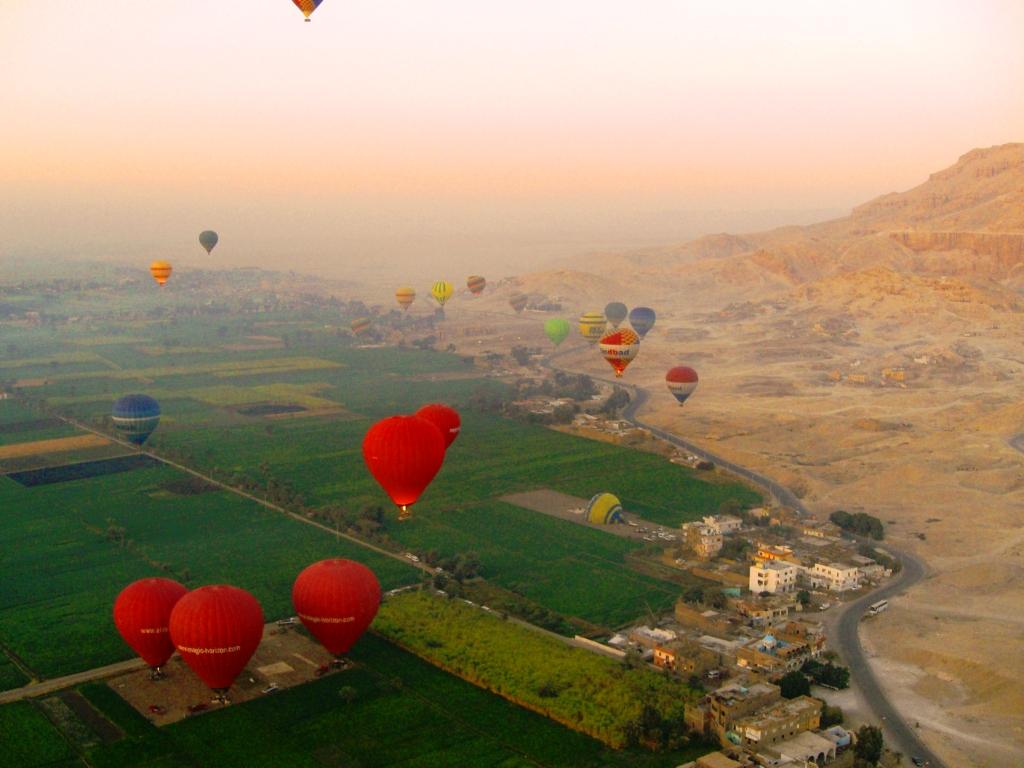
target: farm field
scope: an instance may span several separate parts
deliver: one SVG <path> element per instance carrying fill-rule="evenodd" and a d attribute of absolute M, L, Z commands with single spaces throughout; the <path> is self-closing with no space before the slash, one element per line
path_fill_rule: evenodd
<path fill-rule="evenodd" d="M 41 710 L 31 703 L 18 702 L 0 707 L 0 733 L 4 736 L 3 747 L 0 751 L 0 768 L 47 768 L 69 766 L 84 766 L 83 762 L 75 756 L 66 740 L 57 732 Z"/>
<path fill-rule="evenodd" d="M 109 617 L 118 590 L 136 578 L 165 574 L 190 586 L 227 581 L 251 590 L 261 602 L 268 620 L 291 614 L 290 589 L 292 580 L 304 566 L 323 557 L 340 556 L 362 561 L 375 571 L 386 589 L 417 580 L 417 572 L 409 566 L 290 519 L 229 492 L 219 491 L 191 494 L 178 487 L 186 475 L 163 465 L 153 468 L 29 488 L 0 477 L 0 523 L 6 533 L 0 543 L 0 561 L 4 566 L 4 588 L 0 597 L 0 643 L 14 651 L 39 677 L 54 677 L 130 658 L 130 652 L 118 636 Z"/>
<path fill-rule="evenodd" d="M 351 654 L 358 667 L 275 695 L 208 713 L 157 730 L 103 683 L 83 686 L 81 691 L 97 710 L 119 727 L 126 736 L 117 742 L 89 749 L 85 756 L 95 768 L 122 766 L 235 766 L 243 754 L 246 766 L 325 766 L 358 765 L 364 768 L 446 768 L 450 766 L 574 768 L 671 768 L 711 749 L 700 745 L 683 752 L 657 754 L 633 750 L 612 751 L 597 741 L 519 707 L 448 674 L 370 634 L 361 640 Z M 43 718 L 36 739 L 39 754 L 68 755 L 65 739 Z M 0 706 L 0 722 L 30 714 L 33 704 Z M 43 762 L 21 762 L 19 766 L 37 766 Z"/>

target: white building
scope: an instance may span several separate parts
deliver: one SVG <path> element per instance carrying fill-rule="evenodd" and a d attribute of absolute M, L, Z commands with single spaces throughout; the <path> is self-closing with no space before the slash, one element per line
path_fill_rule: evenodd
<path fill-rule="evenodd" d="M 703 516 L 703 524 L 714 530 L 721 535 L 727 535 L 737 532 L 742 528 L 743 522 L 740 518 L 728 515 Z"/>
<path fill-rule="evenodd" d="M 684 536 L 686 542 L 695 553 L 702 559 L 710 559 L 716 556 L 723 547 L 723 536 L 715 529 L 702 523 L 690 523 L 683 526 Z"/>
<path fill-rule="evenodd" d="M 812 586 L 816 588 L 827 588 L 828 590 L 840 592 L 856 589 L 860 586 L 861 576 L 860 570 L 855 566 L 839 563 L 816 563 L 813 568 L 806 573 Z"/>
<path fill-rule="evenodd" d="M 758 594 L 764 592 L 768 592 L 773 594 L 791 592 L 795 590 L 797 585 L 797 577 L 800 569 L 797 565 L 779 560 L 770 560 L 759 564 L 751 565 L 749 569 L 749 588 L 752 593 Z"/>

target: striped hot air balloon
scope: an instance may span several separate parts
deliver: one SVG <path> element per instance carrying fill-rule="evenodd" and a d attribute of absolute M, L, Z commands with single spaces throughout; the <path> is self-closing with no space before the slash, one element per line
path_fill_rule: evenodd
<path fill-rule="evenodd" d="M 602 525 L 625 522 L 622 515 L 623 510 L 620 500 L 611 493 L 600 493 L 591 498 L 587 506 L 587 518 L 589 522 Z"/>
<path fill-rule="evenodd" d="M 352 320 L 350 325 L 353 335 L 360 336 L 366 333 L 370 329 L 372 322 L 370 317 L 362 317 Z"/>
<path fill-rule="evenodd" d="M 451 283 L 446 281 L 438 281 L 432 284 L 431 294 L 440 306 L 443 307 L 453 294 L 454 289 Z"/>
<path fill-rule="evenodd" d="M 482 276 L 475 275 L 467 277 L 467 289 L 474 295 L 478 295 L 482 293 L 486 285 L 486 279 Z"/>
<path fill-rule="evenodd" d="M 666 376 L 666 384 L 668 389 L 681 405 L 690 397 L 696 388 L 698 383 L 698 374 L 693 368 L 686 366 L 676 366 L 669 370 Z"/>
<path fill-rule="evenodd" d="M 614 368 L 616 377 L 621 377 L 625 369 L 636 356 L 639 350 L 639 337 L 635 332 L 629 329 L 619 329 L 602 337 L 600 341 L 600 348 L 605 360 Z"/>
<path fill-rule="evenodd" d="M 526 307 L 529 299 L 527 295 L 518 291 L 509 298 L 509 304 L 517 314 L 521 313 Z"/>
<path fill-rule="evenodd" d="M 404 286 L 397 289 L 395 293 L 396 300 L 403 310 L 407 311 L 416 298 L 416 292 L 414 288 L 406 286 Z"/>
<path fill-rule="evenodd" d="M 580 317 L 579 322 L 579 330 L 584 339 L 591 343 L 597 343 L 604 334 L 607 324 L 606 319 L 602 313 L 598 312 L 587 312 Z"/>
<path fill-rule="evenodd" d="M 162 260 L 155 260 L 150 266 L 151 275 L 161 288 L 165 285 L 173 270 L 172 266 L 169 262 Z"/>
<path fill-rule="evenodd" d="M 305 21 L 309 22 L 312 14 L 319 6 L 323 0 L 292 0 L 295 6 L 298 7 L 305 17 Z"/>
<path fill-rule="evenodd" d="M 161 410 L 157 401 L 148 395 L 140 394 L 130 394 L 120 397 L 114 404 L 111 415 L 111 419 L 115 428 L 124 435 L 127 440 L 136 445 L 141 446 L 155 430 L 160 422 Z"/>

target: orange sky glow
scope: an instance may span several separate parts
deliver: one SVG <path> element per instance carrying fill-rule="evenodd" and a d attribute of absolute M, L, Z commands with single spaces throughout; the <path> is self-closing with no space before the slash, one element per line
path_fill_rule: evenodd
<path fill-rule="evenodd" d="M 733 211 L 741 228 L 745 211 L 778 211 L 779 225 L 808 211 L 841 211 L 878 194 L 915 185 L 971 148 L 1024 138 L 1024 4 L 1017 2 L 738 2 L 531 0 L 500 4 L 471 0 L 325 0 L 308 25 L 289 0 L 9 1 L 0 10 L 0 251 L 132 258 L 135 253 L 200 260 L 190 247 L 199 228 L 219 229 L 223 263 L 273 265 L 286 247 L 311 268 L 343 273 L 354 258 L 376 265 L 450 261 L 461 268 L 476 258 L 537 260 L 596 247 L 668 241 L 701 234 L 683 211 Z"/>

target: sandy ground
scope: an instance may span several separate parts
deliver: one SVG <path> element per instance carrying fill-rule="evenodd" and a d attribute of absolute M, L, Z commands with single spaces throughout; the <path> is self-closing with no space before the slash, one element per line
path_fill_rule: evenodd
<path fill-rule="evenodd" d="M 749 316 L 730 319 L 689 311 L 669 296 L 660 297 L 658 324 L 644 341 L 624 380 L 648 388 L 652 396 L 641 417 L 790 486 L 821 519 L 837 509 L 870 512 L 885 521 L 889 540 L 922 556 L 932 572 L 889 611 L 863 627 L 862 638 L 891 697 L 948 765 L 993 768 L 1024 765 L 1024 613 L 1024 455 L 1009 443 L 1024 427 L 1024 407 L 1018 379 L 1024 368 L 1019 352 L 1024 316 L 969 303 L 920 304 L 920 298 L 865 292 L 863 302 L 845 308 L 857 335 L 829 338 L 814 330 L 817 319 L 842 310 L 829 304 L 811 306 L 794 301 Z M 498 351 L 519 343 L 551 350 L 539 317 L 517 318 L 481 303 L 480 313 L 501 321 L 502 337 L 489 338 L 485 347 Z M 594 347 L 586 346 L 574 333 L 564 344 L 559 366 L 603 376 L 611 371 Z M 698 390 L 681 408 L 664 388 L 664 371 L 679 364 L 692 364 L 701 375 Z M 908 370 L 904 383 L 884 378 L 882 369 L 899 364 Z M 459 351 L 480 351 L 475 342 Z M 838 369 L 841 381 L 829 378 Z"/>
<path fill-rule="evenodd" d="M 89 434 L 63 438 L 12 444 L 0 447 L 0 461 L 9 459 L 90 448 L 109 445 L 110 441 L 97 435 Z"/>
<path fill-rule="evenodd" d="M 297 631 L 269 624 L 264 627 L 263 638 L 255 654 L 229 691 L 230 701 L 235 705 L 267 694 L 261 692 L 273 682 L 281 688 L 288 688 L 314 679 L 317 669 L 330 662 L 332 657 L 319 644 Z M 189 717 L 188 707 L 204 703 L 211 709 L 226 705 L 213 703 L 211 692 L 176 654 L 165 667 L 166 679 L 151 681 L 148 668 L 110 679 L 108 684 L 141 714 L 159 727 Z M 162 714 L 149 711 L 152 705 L 164 708 Z"/>

